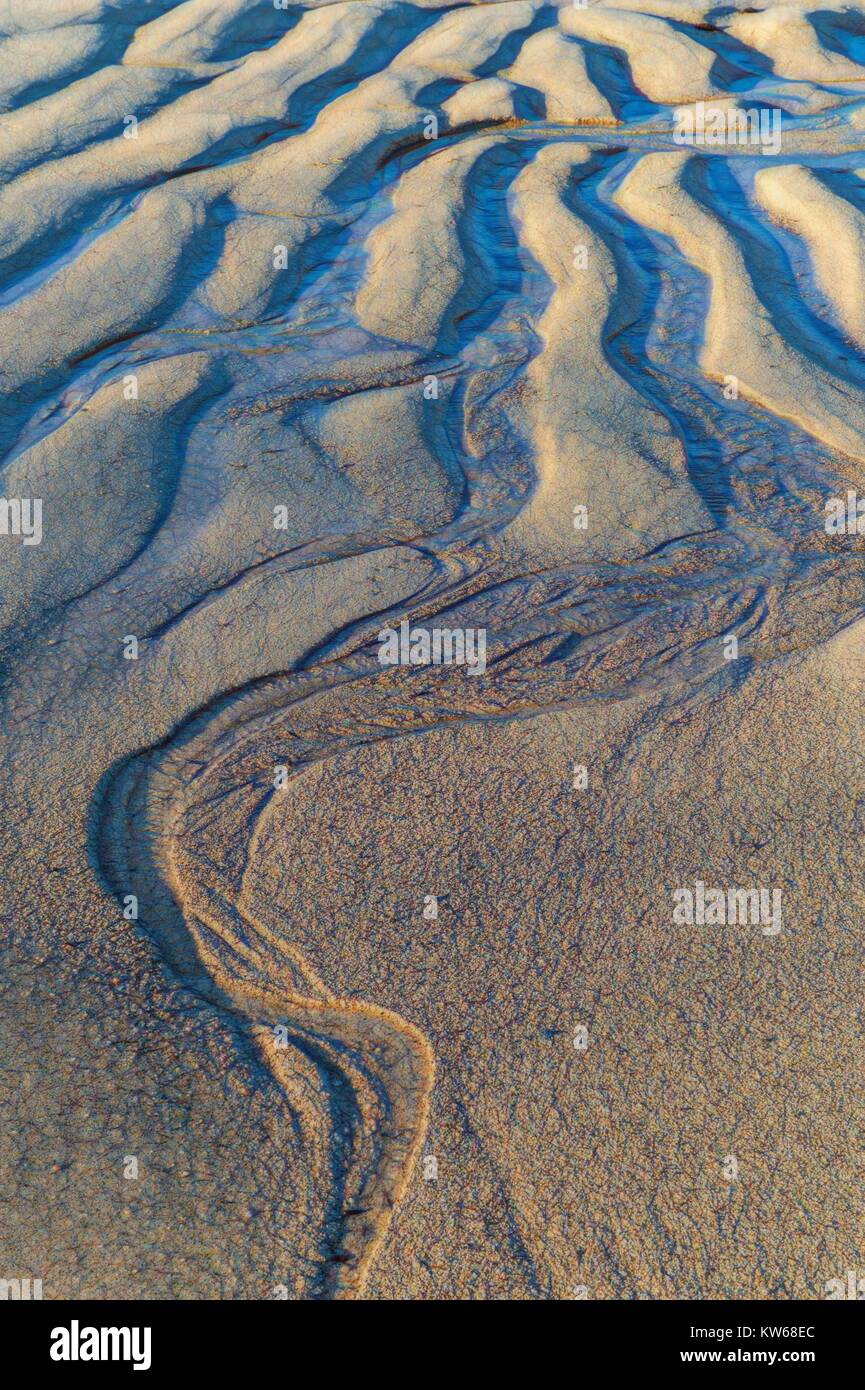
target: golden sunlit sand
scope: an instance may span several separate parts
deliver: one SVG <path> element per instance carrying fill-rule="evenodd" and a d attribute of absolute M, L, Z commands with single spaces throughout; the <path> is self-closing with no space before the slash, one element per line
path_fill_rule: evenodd
<path fill-rule="evenodd" d="M 0 659 L 2 670 L 0 1278 L 41 1278 L 44 1298 L 297 1299 L 823 1299 L 862 1262 L 862 892 L 865 537 L 865 5 L 544 4 L 531 0 L 456 5 L 365 0 L 281 7 L 268 0 L 7 0 L 0 23 L 0 450 Z"/>

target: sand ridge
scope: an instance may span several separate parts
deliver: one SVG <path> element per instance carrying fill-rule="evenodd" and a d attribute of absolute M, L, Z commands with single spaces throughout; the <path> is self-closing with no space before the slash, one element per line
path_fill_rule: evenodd
<path fill-rule="evenodd" d="M 4 496 L 42 499 L 44 534 L 34 547 L 0 534 L 5 811 L 0 847 L 7 995 L 3 1040 L 27 1065 L 5 1076 L 3 1258 L 42 1271 L 52 1296 L 532 1298 L 814 1297 L 861 1249 L 858 887 L 863 540 L 824 528 L 826 500 L 865 490 L 860 248 L 864 10 L 658 2 L 440 4 L 67 0 L 42 16 L 11 0 L 0 17 L 5 77 L 0 103 L 0 322 Z M 675 933 L 669 917 L 672 888 L 696 881 L 779 886 L 786 925 L 777 938 Z M 398 623 L 487 633 L 487 670 L 381 664 L 378 633 Z M 780 143 L 677 144 L 676 121 L 699 107 L 777 115 Z M 128 1152 L 143 1158 L 138 1188 L 116 1177 Z M 39 1220 L 25 1220 L 32 1172 L 43 1185 Z M 741 1159 L 738 1186 L 722 1178 L 728 1153 Z"/>

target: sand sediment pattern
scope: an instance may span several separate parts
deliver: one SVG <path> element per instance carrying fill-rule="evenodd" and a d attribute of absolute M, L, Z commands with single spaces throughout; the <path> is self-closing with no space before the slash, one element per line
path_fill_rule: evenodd
<path fill-rule="evenodd" d="M 862 1256 L 863 538 L 824 526 L 826 500 L 865 489 L 865 6 L 707 6 L 682 0 L 607 5 L 346 3 L 275 7 L 271 0 L 65 0 L 49 9 L 7 0 L 0 7 L 0 432 L 4 499 L 42 499 L 42 540 L 0 533 L 3 993 L 0 1272 L 42 1276 L 47 1297 L 375 1297 L 816 1298 Z M 672 924 L 672 892 L 694 882 L 782 890 L 783 928 Z M 407 619 L 415 626 L 487 631 L 487 668 L 381 664 L 378 631 Z M 676 108 L 780 113 L 780 145 L 676 143 Z"/>

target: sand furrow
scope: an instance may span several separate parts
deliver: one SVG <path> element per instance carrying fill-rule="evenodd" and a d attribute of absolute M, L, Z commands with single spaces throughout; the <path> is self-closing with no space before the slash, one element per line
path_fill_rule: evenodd
<path fill-rule="evenodd" d="M 670 236 L 710 280 L 711 293 L 701 365 L 708 376 L 730 391 L 741 391 L 761 406 L 797 423 L 800 427 L 862 464 L 865 460 L 865 406 L 859 385 L 817 364 L 779 334 L 747 268 L 742 250 L 729 230 L 689 192 L 688 177 L 701 171 L 699 160 L 684 154 L 653 154 L 638 163 L 621 187 L 616 200 L 630 216 Z"/>
<path fill-rule="evenodd" d="M 1 1258 L 45 1276 L 46 1296 L 221 1298 L 650 1298 L 815 1297 L 861 1250 L 860 936 L 863 537 L 824 525 L 827 507 L 865 487 L 865 287 L 861 271 L 865 9 L 675 0 L 570 3 L 349 0 L 281 6 L 268 0 L 7 0 L 0 8 L 0 293 L 2 702 L 0 876 L 4 992 L 1 1156 Z M 779 933 L 671 921 L 672 889 L 697 882 L 770 886 L 784 895 Z M 474 639 L 481 662 L 426 662 L 445 633 L 452 657 Z M 17 525 L 39 499 L 39 538 Z"/>

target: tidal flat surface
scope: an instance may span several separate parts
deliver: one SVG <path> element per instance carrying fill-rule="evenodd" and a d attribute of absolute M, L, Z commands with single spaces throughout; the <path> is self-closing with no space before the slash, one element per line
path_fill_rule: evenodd
<path fill-rule="evenodd" d="M 0 8 L 0 926 L 0 1277 L 42 1278 L 44 1298 L 813 1299 L 865 1262 L 862 834 L 865 829 L 865 5 L 704 5 L 701 0 L 449 3 L 364 0 L 276 7 L 273 0 L 4 0 Z M 434 662 L 410 636 L 445 631 L 484 660 Z M 381 632 L 409 634 L 385 662 Z"/>

